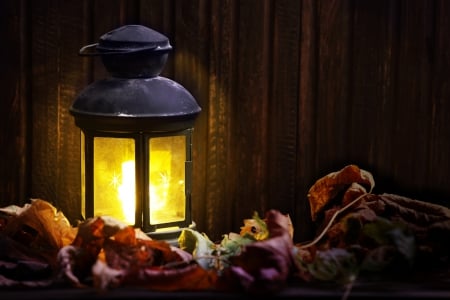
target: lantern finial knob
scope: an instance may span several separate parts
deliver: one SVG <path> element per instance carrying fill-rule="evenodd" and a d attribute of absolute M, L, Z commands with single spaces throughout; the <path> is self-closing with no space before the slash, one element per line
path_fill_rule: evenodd
<path fill-rule="evenodd" d="M 104 34 L 99 38 L 99 42 L 82 47 L 78 53 L 82 56 L 101 56 L 103 64 L 110 74 L 115 77 L 130 78 L 141 78 L 158 76 L 162 71 L 167 60 L 168 54 L 172 49 L 168 38 L 164 35 L 154 30 L 141 25 L 125 25 Z"/>

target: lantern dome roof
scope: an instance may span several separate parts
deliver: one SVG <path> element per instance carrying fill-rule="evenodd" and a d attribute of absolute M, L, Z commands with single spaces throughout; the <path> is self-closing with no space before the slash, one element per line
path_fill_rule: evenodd
<path fill-rule="evenodd" d="M 168 53 L 172 48 L 167 37 L 151 29 L 141 25 L 125 25 L 102 35 L 97 43 L 85 46 L 80 49 L 80 55 L 91 56 L 100 55 L 103 63 L 112 77 L 96 81 L 85 88 L 77 97 L 70 108 L 70 112 L 75 118 L 75 122 L 80 128 L 85 129 L 103 131 L 123 131 L 127 132 L 181 130 L 191 127 L 195 118 L 201 110 L 193 96 L 179 83 L 160 75 L 168 57 Z M 87 50 L 95 47 L 95 52 Z"/>
<path fill-rule="evenodd" d="M 122 128 L 127 131 L 139 131 L 177 129 L 185 129 L 191 125 L 201 109 L 192 95 L 180 84 L 170 79 L 160 76 L 148 78 L 124 79 L 112 77 L 94 82 L 81 91 L 70 108 L 71 114 L 75 116 L 76 121 L 81 128 L 88 127 L 105 130 L 116 130 Z"/>

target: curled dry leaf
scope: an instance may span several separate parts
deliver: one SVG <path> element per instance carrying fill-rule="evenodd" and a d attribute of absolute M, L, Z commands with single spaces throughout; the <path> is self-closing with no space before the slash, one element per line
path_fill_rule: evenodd
<path fill-rule="evenodd" d="M 48 286 L 52 284 L 53 276 L 57 271 L 58 265 L 56 256 L 60 248 L 71 243 L 74 238 L 77 230 L 71 226 L 65 216 L 52 205 L 48 202 L 40 199 L 33 199 L 28 203 L 21 207 L 14 205 L 8 206 L 0 209 L 2 213 L 0 232 L 0 265 L 3 265 L 0 269 L 0 286 L 28 286 L 33 287 L 44 286 Z"/>
<path fill-rule="evenodd" d="M 10 206 L 0 209 L 5 216 L 2 220 L 1 233 L 1 240 L 3 244 L 0 248 L 2 251 L 1 259 L 3 259 L 15 262 L 14 272 L 10 271 L 20 277 L 17 280 L 24 284 L 23 280 L 32 277 L 38 282 L 38 279 L 49 279 L 53 272 L 57 272 L 58 265 L 56 257 L 60 248 L 71 243 L 76 234 L 76 228 L 71 227 L 66 217 L 49 202 L 39 199 L 31 199 L 31 202 L 26 204 L 22 207 L 14 206 Z M 43 269 L 35 269 L 38 265 L 46 267 Z"/>
<path fill-rule="evenodd" d="M 102 287 L 120 284 L 126 285 L 139 286 L 156 290 L 172 291 L 183 290 L 198 290 L 211 289 L 215 283 L 215 274 L 207 271 L 192 261 L 192 256 L 178 248 L 172 246 L 165 241 L 136 239 L 132 229 L 130 228 L 124 228 L 116 233 L 113 239 L 108 239 L 105 241 L 103 251 L 107 267 L 101 268 L 100 277 L 97 281 Z M 105 284 L 105 280 L 112 281 Z"/>
<path fill-rule="evenodd" d="M 345 191 L 348 187 L 354 183 L 357 183 L 363 186 L 367 186 L 370 192 L 373 188 L 375 184 L 372 174 L 362 169 L 355 165 L 348 165 L 338 171 L 330 173 L 316 181 L 314 185 L 309 189 L 307 197 L 309 201 L 311 212 L 311 217 L 314 222 L 320 212 L 322 212 L 326 205 L 341 192 Z"/>
<path fill-rule="evenodd" d="M 71 226 L 68 220 L 61 211 L 59 211 L 50 203 L 41 199 L 31 199 L 31 203 L 26 204 L 23 207 L 11 206 L 2 209 L 3 212 L 12 215 L 8 219 L 2 230 L 4 234 L 22 242 L 28 246 L 35 248 L 46 249 L 55 255 L 60 248 L 71 243 L 76 235 L 76 229 Z"/>
<path fill-rule="evenodd" d="M 346 206 L 346 205 L 351 203 L 354 200 L 360 196 L 367 193 L 367 191 L 365 187 L 358 183 L 354 182 L 347 189 L 344 194 L 342 198 L 342 206 Z"/>
<path fill-rule="evenodd" d="M 192 261 L 192 256 L 170 245 L 166 241 L 148 240 L 142 240 L 138 239 L 131 241 L 133 233 L 127 229 L 116 233 L 122 237 L 115 239 L 109 239 L 105 241 L 103 250 L 105 265 L 94 272 L 96 286 L 102 288 L 120 285 L 139 286 L 155 290 L 173 291 L 186 290 L 199 290 L 210 289 L 214 286 L 215 280 L 215 274 L 207 271 Z"/>
<path fill-rule="evenodd" d="M 86 278 L 92 277 L 94 287 L 101 289 L 113 288 L 119 286 L 138 286 L 151 289 L 168 291 L 189 290 L 202 290 L 214 288 L 217 277 L 215 273 L 203 269 L 192 260 L 192 255 L 163 241 L 153 240 L 147 236 L 143 236 L 141 231 L 116 221 L 110 218 L 97 217 L 80 224 L 78 233 L 72 244 L 61 249 L 58 256 L 61 270 L 60 276 L 70 282 L 75 287 L 84 287 Z"/>
<path fill-rule="evenodd" d="M 405 226 L 413 232 L 419 250 L 418 257 L 426 258 L 425 264 L 431 265 L 433 260 L 439 265 L 443 262 L 450 263 L 449 257 L 450 249 L 450 208 L 441 205 L 418 200 L 399 195 L 385 193 L 380 195 L 372 196 L 367 205 L 374 210 L 376 214 Z"/>

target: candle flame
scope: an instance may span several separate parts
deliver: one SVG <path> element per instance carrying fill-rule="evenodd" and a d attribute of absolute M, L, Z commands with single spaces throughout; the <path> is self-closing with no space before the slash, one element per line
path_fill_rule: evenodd
<path fill-rule="evenodd" d="M 127 223 L 132 224 L 135 222 L 135 211 L 136 207 L 135 198 L 135 164 L 133 160 L 122 162 L 122 183 L 118 187 L 118 197 L 120 200 L 122 209 L 125 219 Z"/>

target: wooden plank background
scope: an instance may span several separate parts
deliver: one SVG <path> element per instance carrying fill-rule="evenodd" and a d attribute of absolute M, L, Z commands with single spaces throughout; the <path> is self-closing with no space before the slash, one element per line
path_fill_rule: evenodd
<path fill-rule="evenodd" d="M 262 216 L 270 207 L 291 215 L 295 228 L 295 241 L 310 239 L 314 228 L 310 221 L 307 191 L 318 178 L 353 163 L 372 173 L 375 179 L 375 194 L 388 192 L 449 206 L 450 182 L 450 45 L 450 2 L 443 0 L 367 0 L 363 1 L 345 0 L 244 0 L 43 0 L 39 1 L 5 0 L 0 2 L 0 92 L 0 125 L 0 205 L 24 204 L 31 198 L 41 198 L 54 203 L 74 224 L 80 217 L 80 133 L 67 110 L 77 95 L 88 83 L 108 76 L 100 61 L 94 58 L 78 57 L 78 50 L 83 46 L 97 41 L 102 34 L 125 24 L 142 24 L 165 34 L 174 48 L 162 75 L 179 82 L 194 95 L 202 109 L 195 126 L 194 155 L 193 216 L 199 230 L 206 233 L 214 240 L 231 231 L 239 231 L 242 222 L 256 211 Z"/>

